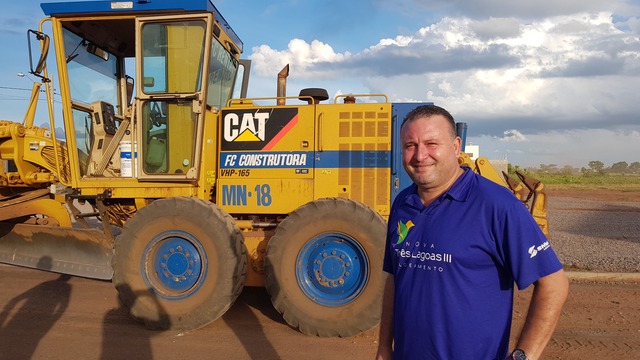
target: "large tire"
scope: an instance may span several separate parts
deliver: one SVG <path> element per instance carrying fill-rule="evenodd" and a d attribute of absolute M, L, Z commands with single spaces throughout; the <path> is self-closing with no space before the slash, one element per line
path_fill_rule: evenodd
<path fill-rule="evenodd" d="M 175 197 L 157 200 L 139 210 L 133 218 L 126 222 L 122 232 L 116 241 L 112 265 L 114 270 L 113 282 L 119 293 L 121 301 L 129 308 L 131 315 L 149 328 L 185 331 L 199 328 L 213 322 L 227 311 L 241 292 L 246 272 L 246 254 L 242 234 L 229 215 L 215 205 L 198 199 L 185 197 Z"/>
<path fill-rule="evenodd" d="M 290 325 L 309 335 L 324 337 L 349 337 L 370 329 L 379 323 L 383 290 L 383 280 L 382 267 L 386 229 L 385 221 L 374 211 L 360 203 L 344 199 L 337 198 L 317 200 L 302 206 L 290 214 L 277 228 L 268 245 L 265 266 L 265 283 L 273 305 Z"/>

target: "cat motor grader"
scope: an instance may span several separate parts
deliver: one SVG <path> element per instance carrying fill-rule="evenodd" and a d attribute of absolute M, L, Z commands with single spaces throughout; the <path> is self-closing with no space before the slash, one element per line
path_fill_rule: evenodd
<path fill-rule="evenodd" d="M 392 103 L 382 94 L 339 95 L 329 104 L 326 90 L 315 88 L 303 89 L 298 96 L 286 96 L 287 66 L 278 73 L 276 97 L 246 99 L 250 62 L 240 59 L 244 44 L 209 0 L 134 0 L 42 3 L 45 16 L 37 30 L 28 30 L 30 73 L 38 77 L 23 122 L 0 120 L 0 262 L 91 278 L 111 280 L 133 317 L 151 328 L 186 330 L 199 328 L 219 318 L 229 308 L 245 286 L 265 286 L 274 305 L 290 325 L 307 334 L 322 336 L 353 336 L 378 324 L 383 284 L 382 263 L 387 218 L 393 198 L 410 182 L 402 168 L 398 138 L 401 119 L 419 103 Z M 546 232 L 546 201 L 542 184 L 521 174 L 522 183 L 499 176 L 485 157 L 473 161 L 463 152 L 460 163 L 509 188 L 526 203 L 542 228 Z M 47 106 L 48 124 L 36 127 L 36 107 L 43 84 Z M 61 109 L 53 109 L 58 91 Z M 52 79 L 55 73 L 58 80 L 55 95 Z M 57 66 L 48 66 L 53 57 Z"/>

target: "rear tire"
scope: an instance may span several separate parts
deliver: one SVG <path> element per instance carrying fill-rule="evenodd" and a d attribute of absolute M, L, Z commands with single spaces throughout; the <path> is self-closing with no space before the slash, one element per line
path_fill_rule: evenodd
<path fill-rule="evenodd" d="M 343 198 L 317 200 L 302 206 L 290 214 L 277 228 L 268 245 L 265 266 L 265 283 L 273 304 L 289 324 L 307 335 L 326 337 L 350 337 L 370 329 L 379 323 L 383 288 L 382 266 L 386 231 L 386 223 L 376 212 L 360 203 Z"/>
<path fill-rule="evenodd" d="M 241 292 L 246 272 L 247 259 L 242 234 L 229 215 L 216 205 L 195 198 L 174 197 L 154 201 L 137 212 L 133 218 L 127 221 L 120 236 L 116 240 L 113 262 L 114 275 L 113 282 L 119 293 L 121 301 L 128 307 L 132 316 L 152 329 L 191 330 L 207 325 L 222 316 L 230 307 Z"/>

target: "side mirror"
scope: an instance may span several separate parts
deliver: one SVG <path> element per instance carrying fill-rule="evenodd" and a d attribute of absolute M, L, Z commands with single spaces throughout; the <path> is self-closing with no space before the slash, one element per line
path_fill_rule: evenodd
<path fill-rule="evenodd" d="M 34 75 L 42 77 L 41 74 L 46 64 L 46 59 L 48 55 L 50 38 L 47 35 L 41 32 L 33 30 L 28 30 L 27 34 L 28 40 L 29 51 L 30 69 L 30 73 Z M 38 41 L 40 46 L 40 56 L 34 68 L 34 64 L 32 54 L 32 46 L 31 42 L 32 34 L 34 39 Z"/>
<path fill-rule="evenodd" d="M 127 103 L 130 104 L 132 100 L 135 87 L 134 86 L 134 78 L 128 75 L 125 76 L 126 84 L 126 89 Z"/>

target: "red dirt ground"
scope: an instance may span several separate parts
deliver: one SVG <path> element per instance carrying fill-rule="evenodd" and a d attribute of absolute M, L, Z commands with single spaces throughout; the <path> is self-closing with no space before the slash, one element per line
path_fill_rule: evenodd
<path fill-rule="evenodd" d="M 28 269 L 0 265 L 0 359 L 246 359 L 373 359 L 377 345 L 377 328 L 354 337 L 345 339 L 308 337 L 289 327 L 271 305 L 267 293 L 261 288 L 246 288 L 233 307 L 221 319 L 202 329 L 184 334 L 150 331 L 132 320 L 118 302 L 116 293 L 111 283 L 72 277 L 68 279 L 60 275 Z M 631 282 L 589 282 L 573 280 L 571 284 L 570 294 L 557 329 L 543 355 L 543 359 L 576 359 L 587 360 L 620 358 L 640 360 L 640 284 Z M 514 335 L 522 325 L 531 293 L 529 289 L 516 294 L 514 314 Z M 589 198 L 605 201 L 640 201 L 640 193 L 589 191 Z M 568 190 L 549 190 L 549 196 L 582 196 Z"/>

